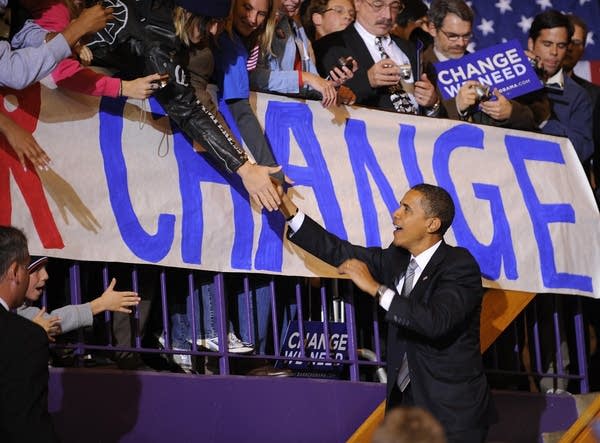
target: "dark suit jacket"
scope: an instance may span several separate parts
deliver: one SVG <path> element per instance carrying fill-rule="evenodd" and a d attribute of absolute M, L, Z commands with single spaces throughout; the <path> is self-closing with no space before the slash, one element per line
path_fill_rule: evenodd
<path fill-rule="evenodd" d="M 480 349 L 479 322 L 483 292 L 479 267 L 469 252 L 464 248 L 452 247 L 442 242 L 417 281 L 409 298 L 403 298 L 396 294 L 386 315 L 388 325 L 387 352 L 388 400 L 396 382 L 403 355 L 403 348 L 407 352 L 411 378 L 411 391 L 416 405 L 429 410 L 444 426 L 449 433 L 486 426 L 494 421 L 495 413 L 482 365 Z M 336 267 L 349 258 L 356 258 L 367 264 L 375 280 L 395 290 L 396 283 L 404 272 L 410 259 L 410 253 L 406 250 L 392 245 L 386 249 L 360 247 L 341 240 L 326 231 L 307 216 L 302 226 L 295 234 L 288 231 L 288 239 L 308 252 Z"/>
<path fill-rule="evenodd" d="M 386 110 L 395 111 L 387 87 L 372 88 L 369 83 L 367 72 L 375 62 L 371 56 L 365 43 L 352 24 L 343 30 L 329 34 L 316 41 L 313 45 L 318 71 L 322 77 L 327 77 L 330 71 L 334 66 L 338 66 L 338 58 L 351 56 L 358 62 L 358 69 L 352 78 L 345 83 L 357 96 L 356 104 Z M 413 72 L 413 78 L 418 78 L 415 46 L 411 43 L 392 35 L 392 39 L 406 55 L 409 59 Z"/>
<path fill-rule="evenodd" d="M 592 127 L 594 147 L 593 162 L 593 171 L 597 188 L 600 188 L 600 86 L 590 82 L 573 74 L 571 77 L 575 82 L 584 88 L 589 95 L 592 103 L 593 112 L 592 115 Z"/>
<path fill-rule="evenodd" d="M 58 442 L 48 410 L 48 341 L 45 330 L 29 320 L 8 311 L 0 304 L 0 348 L 2 355 L 0 362 L 0 442 L 30 443 Z"/>

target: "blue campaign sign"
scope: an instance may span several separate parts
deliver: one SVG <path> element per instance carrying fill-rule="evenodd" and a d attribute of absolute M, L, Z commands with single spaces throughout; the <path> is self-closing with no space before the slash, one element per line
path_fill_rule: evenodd
<path fill-rule="evenodd" d="M 313 359 L 332 359 L 341 360 L 348 359 L 348 336 L 345 323 L 328 322 L 329 344 L 329 356 L 327 356 L 326 339 L 323 322 L 305 321 L 301 323 L 303 327 L 305 357 Z M 340 373 L 344 365 L 330 362 L 287 360 L 277 362 L 276 367 L 287 367 L 304 375 L 330 377 Z M 281 355 L 287 357 L 301 357 L 302 341 L 298 321 L 294 320 L 289 323 L 284 340 L 281 347 Z"/>
<path fill-rule="evenodd" d="M 436 63 L 435 66 L 438 74 L 437 82 L 444 99 L 450 99 L 455 97 L 462 84 L 468 80 L 475 80 L 489 87 L 492 91 L 496 89 L 507 98 L 511 99 L 542 88 L 543 84 L 537 76 L 518 40 L 512 40 L 505 43 L 493 46 L 459 58 Z"/>

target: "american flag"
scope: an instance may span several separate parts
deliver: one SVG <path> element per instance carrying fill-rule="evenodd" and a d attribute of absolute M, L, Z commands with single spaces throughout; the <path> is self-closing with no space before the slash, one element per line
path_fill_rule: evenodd
<path fill-rule="evenodd" d="M 254 70 L 256 68 L 259 56 L 260 50 L 260 49 L 259 45 L 255 45 L 251 51 L 250 50 L 249 56 L 247 60 L 247 70 L 250 71 Z"/>
<path fill-rule="evenodd" d="M 469 50 L 473 51 L 484 48 L 516 38 L 526 48 L 529 28 L 535 16 L 547 9 L 555 9 L 565 13 L 573 13 L 585 21 L 589 29 L 584 57 L 587 61 L 580 61 L 574 71 L 579 75 L 600 85 L 600 0 L 469 0 L 468 4 L 475 11 L 474 32 L 474 37 Z"/>

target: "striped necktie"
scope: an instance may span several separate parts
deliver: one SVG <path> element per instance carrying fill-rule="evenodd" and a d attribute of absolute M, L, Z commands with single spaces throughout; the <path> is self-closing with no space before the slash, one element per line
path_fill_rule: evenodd
<path fill-rule="evenodd" d="M 405 274 L 404 282 L 401 293 L 402 297 L 408 298 L 413 288 L 413 282 L 415 273 L 418 266 L 416 259 L 412 258 L 408 266 L 407 270 Z M 401 392 L 404 392 L 410 381 L 409 369 L 406 351 L 403 357 L 402 364 L 398 373 L 397 384 Z"/>
<path fill-rule="evenodd" d="M 413 114 L 417 114 L 417 110 L 411 101 L 407 92 L 402 87 L 401 82 L 389 88 L 390 95 L 390 99 L 396 111 L 402 113 Z M 382 59 L 388 59 L 390 58 L 383 46 L 382 37 L 375 37 L 375 44 L 380 53 Z"/>

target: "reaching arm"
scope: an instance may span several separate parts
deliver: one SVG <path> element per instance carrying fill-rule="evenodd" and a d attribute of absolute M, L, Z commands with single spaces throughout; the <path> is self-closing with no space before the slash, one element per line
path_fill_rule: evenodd
<path fill-rule="evenodd" d="M 120 312 L 129 314 L 132 312 L 130 307 L 139 305 L 140 298 L 136 292 L 128 291 L 115 291 L 116 280 L 114 277 L 107 288 L 101 296 L 95 299 L 90 302 L 91 311 L 93 315 L 106 311 Z"/>
<path fill-rule="evenodd" d="M 6 86 L 15 89 L 22 89 L 48 75 L 56 66 L 59 61 L 71 55 L 70 47 L 74 46 L 81 37 L 88 33 L 95 32 L 105 27 L 107 22 L 112 18 L 112 9 L 98 5 L 87 9 L 60 34 L 48 33 L 33 22 L 29 22 L 13 40 L 13 46 L 20 49 L 12 50 L 8 43 L 0 43 L 0 86 Z"/>
<path fill-rule="evenodd" d="M 270 175 L 279 172 L 280 167 L 267 167 L 250 163 L 245 152 L 219 122 L 216 116 L 197 100 L 194 89 L 185 80 L 188 76 L 186 70 L 180 65 L 173 62 L 168 50 L 155 43 L 147 48 L 146 61 L 146 68 L 148 72 L 169 73 L 169 81 L 166 86 L 154 94 L 171 119 L 192 139 L 196 142 L 217 162 L 227 171 L 237 173 L 241 178 L 252 199 L 258 204 L 269 210 L 275 210 L 280 201 L 276 191 L 271 183 Z"/>

